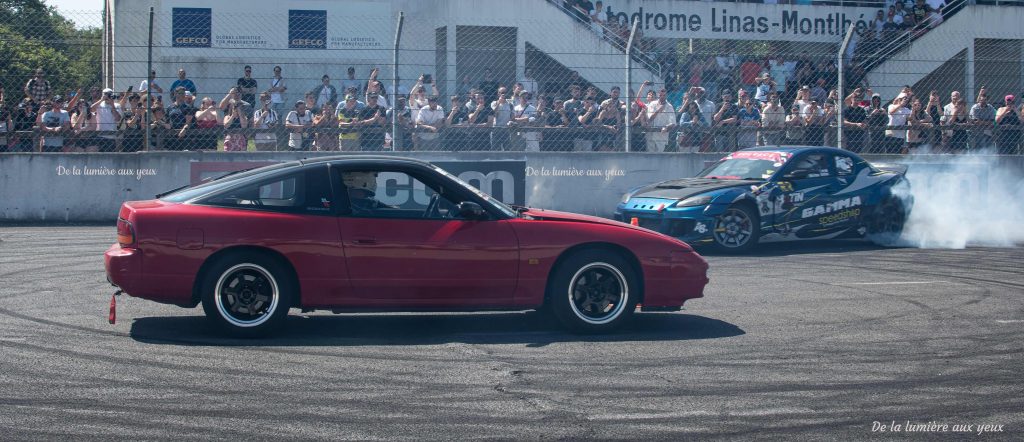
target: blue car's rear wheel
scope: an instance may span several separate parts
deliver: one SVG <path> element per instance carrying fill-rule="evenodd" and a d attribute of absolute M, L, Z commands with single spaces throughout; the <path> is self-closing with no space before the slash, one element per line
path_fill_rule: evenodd
<path fill-rule="evenodd" d="M 757 216 L 751 208 L 745 205 L 733 205 L 717 218 L 712 234 L 715 245 L 722 251 L 737 253 L 748 251 L 756 245 L 759 237 L 759 229 Z"/>

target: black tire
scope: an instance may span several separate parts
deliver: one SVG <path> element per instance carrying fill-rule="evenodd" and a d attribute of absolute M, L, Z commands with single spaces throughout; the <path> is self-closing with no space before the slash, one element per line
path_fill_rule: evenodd
<path fill-rule="evenodd" d="M 634 270 L 624 258 L 612 251 L 597 249 L 578 251 L 562 261 L 554 271 L 548 285 L 547 304 L 554 315 L 564 327 L 573 332 L 582 333 L 602 333 L 612 331 L 628 321 L 632 315 L 641 296 L 637 276 Z"/>
<path fill-rule="evenodd" d="M 742 204 L 735 204 L 727 208 L 716 220 L 712 232 L 713 243 L 719 251 L 736 254 L 749 252 L 757 245 L 760 234 L 760 228 L 758 214 L 750 206 Z"/>
<path fill-rule="evenodd" d="M 871 217 L 867 223 L 867 236 L 874 242 L 881 245 L 890 245 L 896 243 L 902 232 L 907 219 L 907 211 L 903 203 L 899 198 L 892 196 L 888 196 L 881 201 L 875 208 Z"/>
<path fill-rule="evenodd" d="M 293 281 L 290 272 L 277 260 L 264 254 L 245 254 L 238 253 L 220 257 L 206 272 L 201 287 L 202 304 L 206 317 L 231 336 L 249 338 L 266 336 L 280 328 L 288 314 L 296 285 Z"/>

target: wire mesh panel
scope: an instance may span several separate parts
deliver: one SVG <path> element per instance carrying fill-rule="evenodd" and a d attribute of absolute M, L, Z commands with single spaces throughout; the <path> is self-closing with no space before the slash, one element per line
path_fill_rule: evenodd
<path fill-rule="evenodd" d="M 758 145 L 787 144 L 838 145 L 837 128 L 843 127 L 843 148 L 873 153 L 993 151 L 1018 154 L 1022 109 L 1017 99 L 1024 87 L 1024 39 L 1015 23 L 1024 8 L 1008 5 L 979 6 L 956 0 L 934 7 L 926 0 L 910 2 L 839 2 L 790 5 L 702 2 L 673 9 L 675 2 L 543 0 L 415 2 L 405 0 L 325 3 L 256 1 L 244 12 L 215 3 L 184 0 L 157 2 L 111 1 L 108 10 L 53 14 L 36 2 L 4 7 L 0 24 L 0 82 L 4 86 L 3 151 L 272 150 L 378 151 L 383 150 L 447 150 L 694 152 L 725 152 Z M 839 45 L 848 24 L 856 29 L 849 50 L 839 57 Z M 399 12 L 406 12 L 399 47 L 394 47 Z M 639 22 L 631 53 L 626 50 L 632 20 Z M 633 84 L 626 85 L 627 65 L 632 65 Z M 846 88 L 838 90 L 841 68 Z"/>

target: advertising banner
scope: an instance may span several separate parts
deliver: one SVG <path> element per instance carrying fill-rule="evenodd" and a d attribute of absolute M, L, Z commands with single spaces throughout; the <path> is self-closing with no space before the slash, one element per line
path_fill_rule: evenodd
<path fill-rule="evenodd" d="M 212 13 L 210 8 L 172 8 L 172 29 L 173 47 L 187 47 L 192 48 L 211 47 Z"/>

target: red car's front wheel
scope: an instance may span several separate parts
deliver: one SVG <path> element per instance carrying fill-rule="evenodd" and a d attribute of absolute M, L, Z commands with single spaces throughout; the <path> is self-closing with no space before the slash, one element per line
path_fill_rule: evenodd
<path fill-rule="evenodd" d="M 639 297 L 637 279 L 634 271 L 627 261 L 614 252 L 596 249 L 578 252 L 561 263 L 553 274 L 549 288 L 548 301 L 553 311 L 563 325 L 573 331 L 587 333 L 606 332 L 618 327 L 630 317 L 635 309 Z"/>

